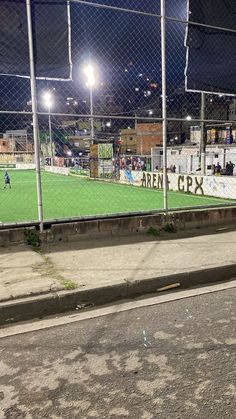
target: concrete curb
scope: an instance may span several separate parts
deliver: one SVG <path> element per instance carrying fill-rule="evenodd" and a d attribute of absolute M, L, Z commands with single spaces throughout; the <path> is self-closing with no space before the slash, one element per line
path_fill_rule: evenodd
<path fill-rule="evenodd" d="M 80 309 L 92 306 L 97 306 L 109 303 L 126 298 L 130 298 L 151 293 L 156 292 L 161 288 L 177 284 L 177 289 L 193 287 L 193 286 L 226 281 L 232 279 L 236 274 L 236 264 L 229 264 L 231 265 L 218 266 L 211 268 L 194 271 L 175 274 L 126 283 L 124 282 L 110 286 L 83 290 L 63 291 L 8 301 L 0 304 L 0 325 L 12 323 L 20 321 L 25 321 L 66 312 L 71 310 Z"/>

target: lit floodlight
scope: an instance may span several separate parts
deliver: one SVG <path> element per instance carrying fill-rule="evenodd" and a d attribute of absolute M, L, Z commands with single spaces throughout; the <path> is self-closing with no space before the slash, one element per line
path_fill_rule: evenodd
<path fill-rule="evenodd" d="M 45 108 L 46 106 L 49 110 L 51 108 L 53 104 L 52 95 L 49 91 L 47 92 L 45 92 L 43 96 Z"/>
<path fill-rule="evenodd" d="M 87 82 L 86 80 L 86 85 L 91 88 L 94 87 L 96 82 L 95 77 L 95 73 L 94 66 L 90 64 L 85 67 L 84 72 L 86 76 Z"/>

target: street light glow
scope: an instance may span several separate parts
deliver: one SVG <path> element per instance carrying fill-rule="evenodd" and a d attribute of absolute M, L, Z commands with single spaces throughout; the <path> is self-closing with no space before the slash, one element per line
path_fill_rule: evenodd
<path fill-rule="evenodd" d="M 95 77 L 95 75 L 94 66 L 90 64 L 85 67 L 84 72 L 86 76 L 87 80 L 86 84 L 87 86 L 92 88 L 92 86 L 93 88 L 96 82 Z"/>
<path fill-rule="evenodd" d="M 52 100 L 52 94 L 48 91 L 49 92 L 45 92 L 43 96 L 45 106 L 49 109 L 51 108 L 53 103 Z"/>
<path fill-rule="evenodd" d="M 191 121 L 192 119 L 192 118 L 189 114 L 186 118 L 187 121 Z"/>
<path fill-rule="evenodd" d="M 49 135 L 51 159 L 51 164 L 53 167 L 53 163 L 54 153 L 55 155 L 53 148 L 52 129 L 51 114 L 51 110 L 53 103 L 53 96 L 51 92 L 51 91 L 47 90 L 43 95 L 44 105 L 48 110 L 48 125 Z"/>
<path fill-rule="evenodd" d="M 86 82 L 86 86 L 89 88 L 90 92 L 90 119 L 91 133 L 91 137 L 93 141 L 95 133 L 94 123 L 94 119 L 93 115 L 94 111 L 93 94 L 93 90 L 96 83 L 96 68 L 91 64 L 91 60 L 89 63 L 83 70 L 87 80 Z"/>

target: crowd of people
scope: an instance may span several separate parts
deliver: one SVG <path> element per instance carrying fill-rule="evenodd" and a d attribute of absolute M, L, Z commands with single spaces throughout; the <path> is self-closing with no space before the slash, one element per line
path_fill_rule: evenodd
<path fill-rule="evenodd" d="M 175 165 L 171 165 L 171 166 L 167 168 L 167 172 L 170 173 L 176 173 L 176 167 Z M 163 172 L 163 168 L 161 166 L 161 169 L 158 165 L 155 167 L 155 171 L 158 172 Z"/>
<path fill-rule="evenodd" d="M 146 171 L 147 169 L 147 161 L 145 157 L 142 158 L 138 157 L 122 157 L 120 160 L 120 168 L 123 169 L 127 168 L 128 167 L 133 171 Z"/>
<path fill-rule="evenodd" d="M 150 159 L 143 157 L 136 157 L 138 156 L 132 157 L 128 156 L 112 160 L 116 163 L 114 165 L 116 170 L 123 170 L 128 169 L 132 171 L 151 171 L 151 164 Z M 233 176 L 234 172 L 235 164 L 230 161 L 229 160 L 223 168 L 220 163 L 213 164 L 207 168 L 211 170 L 212 175 L 218 175 Z M 175 163 L 167 168 L 167 173 L 176 173 L 177 169 Z M 163 172 L 163 168 L 156 165 L 154 171 L 157 172 Z M 196 171 L 201 171 L 200 167 Z"/>
<path fill-rule="evenodd" d="M 226 163 L 225 168 L 222 168 L 222 167 L 219 162 L 215 165 L 214 163 L 212 166 L 212 174 L 214 175 L 218 175 L 233 176 L 234 172 L 235 164 L 230 161 Z"/>

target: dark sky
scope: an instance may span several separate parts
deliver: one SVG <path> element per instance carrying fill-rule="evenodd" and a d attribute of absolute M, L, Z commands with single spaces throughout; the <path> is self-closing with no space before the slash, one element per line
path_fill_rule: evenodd
<path fill-rule="evenodd" d="M 84 83 L 82 69 L 89 57 L 97 64 L 99 81 L 105 83 L 110 91 L 114 91 L 122 102 L 122 95 L 133 100 L 134 88 L 139 86 L 143 89 L 148 89 L 149 81 L 155 82 L 161 87 L 161 51 L 160 20 L 156 17 L 141 15 L 91 7 L 86 5 L 71 3 L 72 33 L 73 77 L 73 82 L 59 83 L 38 82 L 39 91 L 49 87 L 56 87 L 62 96 L 79 96 L 85 94 Z M 185 25 L 167 22 L 167 42 L 168 84 L 170 88 L 177 86 L 184 81 L 185 52 L 184 43 Z M 30 97 L 29 81 L 23 79 L 0 77 L 0 84 L 1 98 L 0 109 L 7 107 L 19 109 Z M 159 0 L 92 0 L 93 3 L 101 3 L 118 7 L 122 7 L 146 12 L 160 14 Z M 186 15 L 186 0 L 167 0 L 167 15 L 185 19 Z M 137 93 L 136 105 L 143 100 Z"/>
<path fill-rule="evenodd" d="M 147 78 L 161 84 L 161 47 L 160 18 L 140 15 L 126 12 L 95 8 L 84 5 L 72 4 L 72 8 L 74 67 L 74 80 L 79 83 L 80 69 L 90 54 L 100 70 L 100 77 L 104 82 L 110 83 L 114 90 L 121 86 L 128 92 L 141 82 L 139 75 L 143 74 Z M 181 83 L 184 79 L 185 53 L 184 43 L 185 25 L 169 22 L 167 24 L 167 62 L 169 67 L 168 80 L 171 86 Z M 110 5 L 159 14 L 159 0 L 106 0 L 102 3 Z M 185 19 L 187 9 L 186 0 L 167 0 L 167 15 Z M 99 0 L 93 0 L 94 3 L 99 3 Z"/>
<path fill-rule="evenodd" d="M 159 77 L 160 58 L 161 54 L 160 47 L 160 19 L 150 16 L 142 16 L 135 14 L 95 8 L 88 6 L 76 4 L 72 4 L 72 19 L 74 31 L 73 43 L 75 55 L 75 65 L 85 57 L 89 50 L 101 61 L 108 67 L 118 70 L 132 61 L 141 71 L 149 71 L 153 69 L 159 72 L 155 75 Z M 116 6 L 153 13 L 159 13 L 159 0 L 104 0 L 103 3 Z M 175 59 L 180 60 L 180 55 L 184 52 L 183 47 L 183 37 L 185 26 L 168 22 L 167 27 L 167 40 L 170 44 L 172 55 L 174 51 Z M 167 0 L 167 15 L 185 18 L 186 14 L 186 0 Z M 99 3 L 99 0 L 91 0 L 95 3 Z"/>

